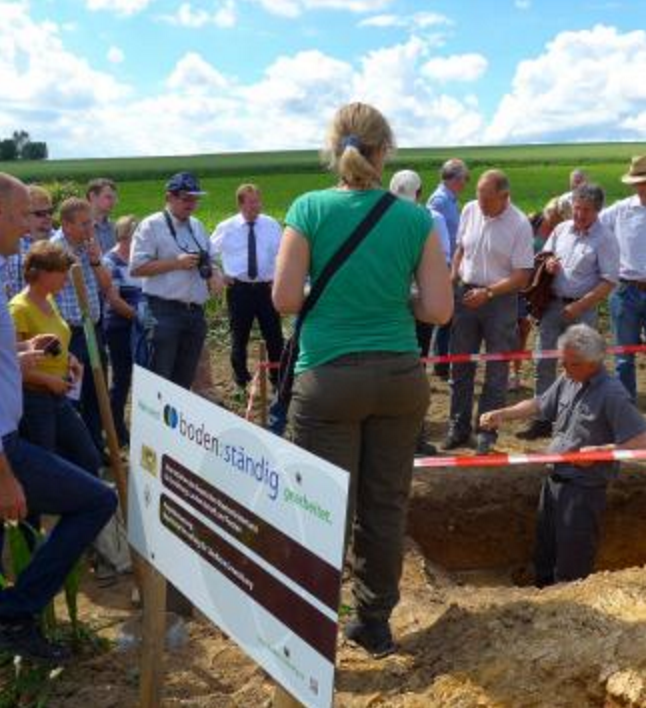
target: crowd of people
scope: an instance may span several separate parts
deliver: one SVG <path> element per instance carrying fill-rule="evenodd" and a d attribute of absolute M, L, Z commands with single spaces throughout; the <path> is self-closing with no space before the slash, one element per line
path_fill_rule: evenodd
<path fill-rule="evenodd" d="M 99 472 L 106 463 L 105 443 L 79 301 L 68 272 L 72 263 L 80 266 L 103 366 L 109 373 L 111 406 L 120 445 L 129 445 L 126 409 L 134 362 L 183 387 L 214 398 L 204 306 L 209 297 L 225 292 L 229 319 L 231 378 L 242 394 L 251 380 L 246 351 L 256 321 L 272 362 L 279 362 L 284 346 L 282 316 L 296 316 L 300 342 L 289 415 L 294 443 L 349 471 L 350 485 L 346 539 L 354 571 L 355 615 L 345 627 L 346 637 L 379 657 L 395 650 L 388 620 L 398 600 L 406 515 L 414 453 L 438 454 L 423 425 L 429 402 L 428 374 L 419 356 L 504 352 L 525 348 L 533 322 L 537 350 L 562 349 L 564 373 L 558 376 L 554 358 L 537 361 L 534 397 L 507 408 L 507 391 L 519 388 L 519 364 L 510 375 L 508 361 L 488 361 L 474 419 L 476 363 L 436 364 L 432 373 L 450 383 L 450 416 L 443 450 L 474 448 L 482 455 L 493 451 L 499 426 L 507 420 L 526 419 L 530 425 L 517 435 L 526 439 L 551 438 L 550 450 L 558 452 L 612 446 L 645 447 L 646 425 L 638 411 L 634 355 L 618 355 L 615 378 L 603 368 L 604 339 L 596 330 L 599 306 L 609 298 L 611 324 L 616 345 L 639 345 L 646 322 L 646 157 L 634 157 L 623 180 L 636 194 L 606 207 L 603 190 L 578 169 L 572 172 L 569 190 L 529 217 L 512 203 L 510 179 L 499 169 L 486 170 L 478 179 L 475 199 L 459 206 L 471 174 L 463 159 L 450 159 L 440 168 L 440 181 L 424 205 L 421 176 L 409 169 L 394 174 L 388 190 L 382 187 L 384 165 L 396 142 L 386 118 L 370 105 L 355 103 L 340 108 L 330 126 L 325 147 L 338 185 L 301 196 L 289 208 L 283 226 L 262 211 L 262 193 L 255 184 L 242 184 L 236 191 L 237 214 L 219 223 L 211 235 L 194 214 L 205 194 L 193 173 L 181 172 L 167 180 L 162 209 L 140 221 L 131 214 L 112 221 L 118 188 L 110 178 L 90 181 L 84 198 L 67 198 L 59 207 L 60 228 L 53 230 L 53 201 L 46 189 L 0 174 L 0 517 L 39 526 L 41 513 L 61 517 L 14 586 L 0 591 L 0 648 L 18 648 L 32 656 L 57 657 L 63 650 L 43 637 L 34 618 L 61 585 L 66 573 L 113 513 L 117 501 Z M 615 471 L 612 465 L 596 462 L 588 468 L 560 463 L 549 469 L 540 499 L 535 562 L 538 586 L 584 577 L 593 570 L 607 486 Z M 546 306 L 532 319 L 524 294 L 540 260 Z M 191 603 L 171 588 L 168 608 L 188 615 Z M 307 290 L 320 279 L 325 284 L 309 306 Z"/>

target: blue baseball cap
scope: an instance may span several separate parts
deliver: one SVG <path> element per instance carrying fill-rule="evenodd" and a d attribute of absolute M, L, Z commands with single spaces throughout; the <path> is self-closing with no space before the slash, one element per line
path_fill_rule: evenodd
<path fill-rule="evenodd" d="M 201 190 L 198 179 L 192 174 L 188 172 L 180 172 L 171 177 L 166 184 L 166 192 L 177 193 L 182 192 L 194 196 L 201 196 L 206 194 L 206 192 Z"/>

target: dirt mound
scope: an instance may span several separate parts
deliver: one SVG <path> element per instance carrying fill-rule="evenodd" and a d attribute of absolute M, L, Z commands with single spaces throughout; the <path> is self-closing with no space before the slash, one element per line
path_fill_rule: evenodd
<path fill-rule="evenodd" d="M 393 617 L 393 627 L 401 648 L 398 654 L 379 662 L 367 658 L 363 652 L 341 642 L 339 648 L 336 708 L 448 708 L 503 707 L 632 708 L 646 706 L 646 568 L 598 573 L 585 581 L 543 590 L 514 587 L 500 574 L 452 574 L 428 563 L 412 541 L 406 556 L 402 600 Z M 249 661 L 223 634 L 200 619 L 190 623 L 190 644 L 166 656 L 167 679 L 164 705 L 218 708 L 268 706 L 273 689 L 264 672 Z M 49 705 L 62 708 L 126 708 L 137 706 L 137 651 L 118 652 L 115 648 L 105 655 L 82 661 L 66 670 Z M 129 582 L 124 580 L 115 588 L 98 592 L 88 579 L 82 607 L 83 617 L 106 627 L 103 633 L 115 637 L 120 623 L 129 616 Z"/>

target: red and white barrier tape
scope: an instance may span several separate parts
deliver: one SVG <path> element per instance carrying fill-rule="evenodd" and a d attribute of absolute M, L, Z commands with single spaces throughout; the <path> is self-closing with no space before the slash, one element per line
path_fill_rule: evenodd
<path fill-rule="evenodd" d="M 468 363 L 494 361 L 557 359 L 561 354 L 560 350 L 535 351 L 531 350 L 519 350 L 510 352 L 490 353 L 458 354 L 426 357 L 420 359 L 421 363 L 427 364 L 446 363 Z M 608 347 L 606 351 L 608 355 L 646 353 L 646 345 L 623 345 Z M 279 362 L 261 362 L 258 368 L 271 369 L 279 368 Z"/>
<path fill-rule="evenodd" d="M 561 350 L 547 350 L 541 351 L 522 350 L 513 352 L 493 353 L 457 354 L 450 355 L 425 357 L 421 359 L 422 363 L 467 363 L 487 361 L 507 361 L 553 359 L 558 358 L 561 354 Z M 610 355 L 643 353 L 646 352 L 646 345 L 624 345 L 620 346 L 607 347 L 606 353 Z"/>
<path fill-rule="evenodd" d="M 509 454 L 492 454 L 488 455 L 433 457 L 418 458 L 414 460 L 414 468 L 474 467 L 492 467 L 534 464 L 546 464 L 586 462 L 602 462 L 636 460 L 646 460 L 646 450 L 597 450 L 586 452 L 549 453 Z"/>

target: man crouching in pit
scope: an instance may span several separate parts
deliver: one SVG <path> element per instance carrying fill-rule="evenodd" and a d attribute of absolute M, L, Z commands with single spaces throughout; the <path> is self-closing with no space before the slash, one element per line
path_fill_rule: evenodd
<path fill-rule="evenodd" d="M 633 403 L 620 381 L 607 373 L 603 363 L 605 343 L 601 335 L 588 325 L 578 324 L 570 327 L 560 338 L 558 343 L 565 372 L 541 396 L 523 401 L 515 405 L 483 414 L 480 421 L 482 427 L 496 429 L 505 421 L 539 417 L 554 423 L 552 440 L 548 452 L 559 453 L 600 449 L 642 449 L 646 447 L 646 422 Z M 534 558 L 537 587 L 544 587 L 555 583 L 585 578 L 593 571 L 601 523 L 605 509 L 607 484 L 617 475 L 618 464 L 614 462 L 560 463 L 547 466 L 548 474 L 543 483 L 539 501 L 536 540 Z"/>

